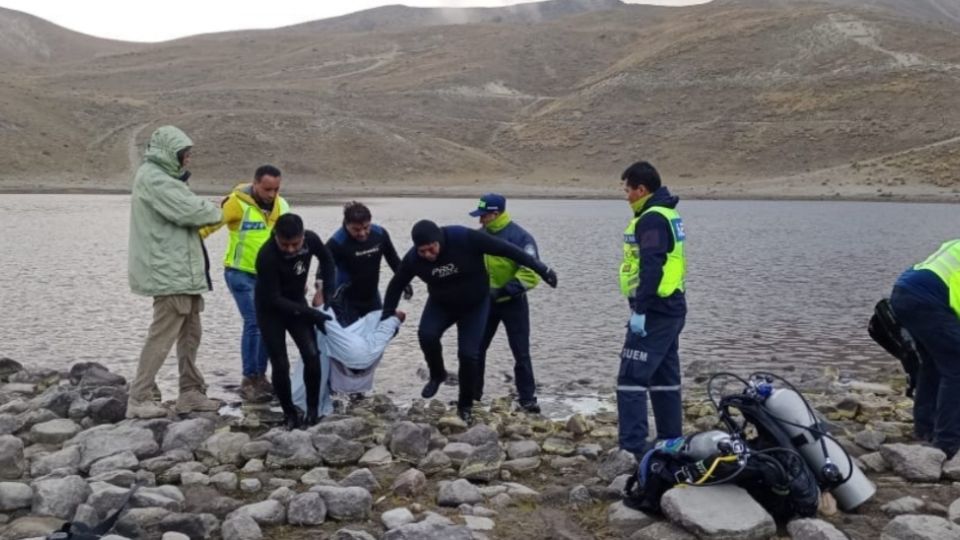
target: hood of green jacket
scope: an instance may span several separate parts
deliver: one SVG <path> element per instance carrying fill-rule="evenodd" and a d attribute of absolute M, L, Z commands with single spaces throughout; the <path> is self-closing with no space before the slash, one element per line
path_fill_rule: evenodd
<path fill-rule="evenodd" d="M 148 144 L 144 155 L 144 159 L 155 164 L 173 177 L 179 177 L 182 171 L 177 155 L 180 150 L 193 146 L 192 140 L 179 128 L 172 126 L 163 126 L 154 131 Z"/>

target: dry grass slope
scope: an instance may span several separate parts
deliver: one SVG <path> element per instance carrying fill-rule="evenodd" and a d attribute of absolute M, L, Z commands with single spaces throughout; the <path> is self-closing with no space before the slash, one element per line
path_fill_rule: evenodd
<path fill-rule="evenodd" d="M 471 194 L 481 181 L 515 193 L 558 188 L 570 194 L 609 193 L 611 181 L 627 163 L 641 156 L 655 161 L 672 181 L 702 195 L 888 196 L 894 194 L 951 197 L 960 192 L 958 173 L 960 29 L 952 2 L 879 0 L 859 9 L 847 1 L 725 0 L 684 9 L 626 5 L 614 0 L 556 0 L 508 9 L 427 10 L 392 6 L 282 29 L 206 35 L 146 46 L 92 39 L 18 13 L 0 10 L 0 64 L 9 76 L 0 85 L 0 189 L 62 188 L 124 188 L 151 128 L 163 123 L 179 124 L 197 141 L 196 177 L 203 187 L 222 189 L 268 160 L 286 170 L 299 191 L 321 193 L 333 190 L 410 193 L 456 188 Z"/>

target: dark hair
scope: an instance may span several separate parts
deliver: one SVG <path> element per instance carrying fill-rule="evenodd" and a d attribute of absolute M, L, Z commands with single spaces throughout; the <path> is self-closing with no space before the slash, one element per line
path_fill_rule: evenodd
<path fill-rule="evenodd" d="M 361 203 L 356 201 L 351 201 L 345 205 L 343 213 L 344 217 L 344 224 L 353 223 L 360 224 L 370 222 L 372 218 L 371 213 L 368 207 Z"/>
<path fill-rule="evenodd" d="M 267 175 L 275 177 L 281 177 L 281 171 L 277 168 L 273 166 L 268 164 L 269 165 L 263 165 L 257 168 L 254 175 L 254 179 L 259 182 L 262 178 L 262 177 Z"/>
<path fill-rule="evenodd" d="M 621 179 L 631 188 L 635 189 L 642 185 L 646 187 L 648 191 L 653 192 L 661 187 L 661 179 L 659 174 L 655 168 L 649 162 L 643 161 L 639 161 L 628 167 L 622 174 Z"/>
<path fill-rule="evenodd" d="M 287 240 L 300 237 L 304 232 L 304 226 L 301 217 L 292 213 L 287 213 L 278 218 L 274 226 L 274 233 L 279 237 Z"/>

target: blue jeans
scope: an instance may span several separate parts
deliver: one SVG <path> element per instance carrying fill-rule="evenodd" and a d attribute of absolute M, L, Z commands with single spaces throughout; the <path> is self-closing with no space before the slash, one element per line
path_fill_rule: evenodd
<path fill-rule="evenodd" d="M 647 417 L 647 396 L 649 395 L 653 408 L 658 440 L 682 436 L 681 376 L 678 349 L 679 335 L 685 323 L 685 317 L 670 317 L 648 312 L 646 320 L 646 334 L 643 338 L 627 330 L 624 346 L 621 352 L 617 392 L 619 435 L 619 444 L 622 449 L 635 453 L 643 452 L 649 431 Z"/>
<path fill-rule="evenodd" d="M 891 305 L 899 322 L 913 337 L 918 344 L 921 360 L 914 400 L 914 428 L 918 437 L 931 439 L 935 446 L 943 450 L 950 456 L 960 448 L 960 403 L 956 400 L 960 392 L 960 320 L 946 303 L 935 303 L 900 287 L 894 287 L 891 297 Z"/>
<path fill-rule="evenodd" d="M 254 293 L 256 281 L 256 275 L 230 268 L 226 268 L 224 274 L 225 281 L 234 298 L 243 321 L 243 328 L 241 342 L 242 371 L 244 377 L 254 377 L 266 375 L 268 360 L 267 351 L 262 339 L 260 329 L 257 323 L 254 301 Z"/>

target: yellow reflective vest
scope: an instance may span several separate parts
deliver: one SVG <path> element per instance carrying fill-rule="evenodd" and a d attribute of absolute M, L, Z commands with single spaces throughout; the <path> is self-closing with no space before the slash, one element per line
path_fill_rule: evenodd
<path fill-rule="evenodd" d="M 663 275 L 657 289 L 657 295 L 663 298 L 668 297 L 675 292 L 684 290 L 685 265 L 684 250 L 685 235 L 681 218 L 675 209 L 659 206 L 652 206 L 631 220 L 624 232 L 623 257 L 619 273 L 619 281 L 621 293 L 626 297 L 633 298 L 640 283 L 641 265 L 638 246 L 636 240 L 635 233 L 636 227 L 641 218 L 650 213 L 658 213 L 668 220 L 675 245 L 667 255 L 663 270 Z"/>
<path fill-rule="evenodd" d="M 949 294 L 949 304 L 952 310 L 960 317 L 960 238 L 943 243 L 935 253 L 922 262 L 914 266 L 914 270 L 928 270 L 933 272 L 946 284 Z"/>

